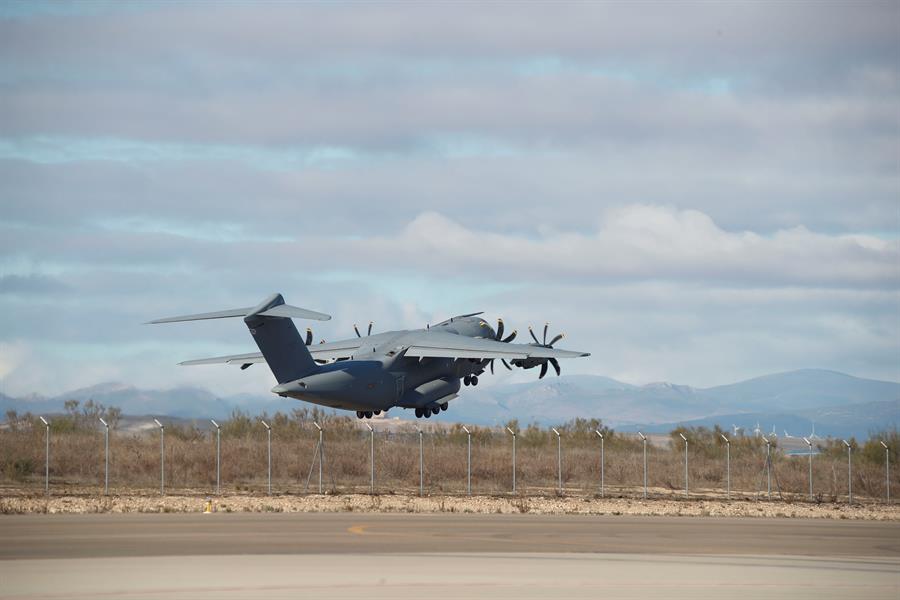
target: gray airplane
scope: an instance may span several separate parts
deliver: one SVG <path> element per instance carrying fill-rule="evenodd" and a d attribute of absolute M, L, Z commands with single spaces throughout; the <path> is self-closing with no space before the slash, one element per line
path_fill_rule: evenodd
<path fill-rule="evenodd" d="M 552 347 L 564 336 L 558 334 L 548 344 L 546 324 L 541 342 L 529 327 L 534 343 L 512 344 L 516 331 L 503 339 L 503 321 L 499 321 L 496 331 L 476 313 L 457 316 L 425 329 L 392 331 L 372 335 L 372 323 L 364 337 L 354 325 L 357 337 L 335 342 L 314 344 L 312 331 L 307 329 L 305 340 L 298 332 L 291 318 L 303 318 L 323 321 L 332 319 L 329 315 L 285 304 L 282 294 L 274 294 L 255 307 L 158 319 L 149 323 L 162 323 L 234 317 L 242 317 L 261 352 L 185 361 L 180 365 L 237 364 L 246 369 L 254 363 L 267 362 L 278 383 L 271 391 L 276 394 L 333 408 L 357 411 L 357 418 L 369 418 L 393 407 L 414 409 L 417 417 L 428 417 L 448 409 L 448 402 L 457 396 L 461 384 L 475 386 L 487 367 L 493 372 L 494 361 L 499 358 L 507 368 L 540 368 L 540 378 L 545 377 L 550 364 L 559 376 L 561 370 L 557 359 L 589 356 L 589 353 L 563 350 Z"/>

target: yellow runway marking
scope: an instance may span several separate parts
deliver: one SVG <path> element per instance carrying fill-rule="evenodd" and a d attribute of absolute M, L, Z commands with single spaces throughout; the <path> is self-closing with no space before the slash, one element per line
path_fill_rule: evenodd
<path fill-rule="evenodd" d="M 347 531 L 354 534 L 361 535 L 365 535 L 365 529 L 369 525 L 355 525 L 348 528 Z"/>

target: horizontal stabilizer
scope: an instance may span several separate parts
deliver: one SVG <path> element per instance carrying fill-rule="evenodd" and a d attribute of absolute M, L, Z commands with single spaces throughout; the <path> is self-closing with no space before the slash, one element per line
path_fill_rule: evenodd
<path fill-rule="evenodd" d="M 175 322 L 223 318 L 236 317 L 243 317 L 253 310 L 253 306 L 247 308 L 243 308 L 221 311 L 163 318 L 150 321 L 146 324 L 157 324 Z"/>
<path fill-rule="evenodd" d="M 248 307 L 221 311 L 163 318 L 150 321 L 146 324 L 155 324 L 235 317 L 244 317 L 253 313 L 257 307 Z M 257 314 L 262 316 L 309 319 L 323 321 L 330 320 L 331 316 L 326 314 L 285 304 L 280 304 Z"/>
<path fill-rule="evenodd" d="M 331 316 L 326 314 L 285 304 L 281 304 L 258 314 L 262 316 L 277 317 L 298 318 L 325 321 L 330 320 Z"/>

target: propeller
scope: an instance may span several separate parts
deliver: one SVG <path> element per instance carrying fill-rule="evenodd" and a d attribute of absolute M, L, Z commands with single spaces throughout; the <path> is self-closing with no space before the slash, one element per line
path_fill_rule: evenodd
<path fill-rule="evenodd" d="M 304 341 L 306 346 L 312 345 L 314 336 L 313 337 L 313 332 L 311 328 L 307 328 L 305 337 Z M 314 359 L 317 364 L 326 364 L 327 361 L 320 359 Z M 326 340 L 322 339 L 318 344 L 324 344 Z"/>
<path fill-rule="evenodd" d="M 508 343 L 515 339 L 517 335 L 517 331 L 515 330 L 505 338 L 502 337 L 504 330 L 504 324 L 502 319 L 498 319 L 498 324 L 494 339 L 501 342 Z M 489 363 L 491 373 L 494 373 L 494 359 L 491 359 Z M 502 362 L 507 369 L 512 370 L 512 368 L 505 360 L 501 358 Z"/>
<path fill-rule="evenodd" d="M 529 332 L 536 345 L 543 347 L 552 349 L 555 344 L 566 336 L 562 333 L 558 334 L 551 339 L 549 343 L 547 341 L 549 323 L 545 323 L 543 330 L 542 341 L 539 341 L 531 326 L 529 326 Z M 561 368 L 556 358 L 551 357 L 542 363 L 539 379 L 543 378 L 547 374 L 548 368 L 548 362 L 553 367 L 558 377 L 561 373 Z"/>
<path fill-rule="evenodd" d="M 371 320 L 368 325 L 367 336 L 371 336 L 373 326 L 373 322 Z M 361 338 L 362 337 L 358 328 L 356 324 L 354 324 L 354 330 L 357 336 Z"/>

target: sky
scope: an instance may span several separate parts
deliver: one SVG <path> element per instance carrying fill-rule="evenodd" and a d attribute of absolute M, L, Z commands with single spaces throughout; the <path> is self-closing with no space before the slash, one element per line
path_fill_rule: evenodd
<path fill-rule="evenodd" d="M 822 368 L 900 382 L 900 4 L 895 2 L 549 3 L 173 3 L 6 2 L 0 5 L 0 393 L 52 395 L 109 380 L 153 388 L 199 385 L 220 393 L 264 393 L 276 382 L 266 368 L 177 367 L 180 360 L 257 350 L 240 319 L 153 326 L 142 324 L 157 317 L 254 305 L 275 291 L 289 303 L 334 315 L 329 323 L 312 323 L 317 340 L 353 337 L 352 325 L 375 321 L 374 331 L 420 327 L 456 314 L 481 311 L 523 334 L 529 324 L 568 334 L 561 346 L 593 354 L 563 363 L 564 373 L 600 374 L 637 384 L 662 381 L 705 387 L 797 368 Z M 536 371 L 502 372 L 485 383 L 532 380 Z"/>

